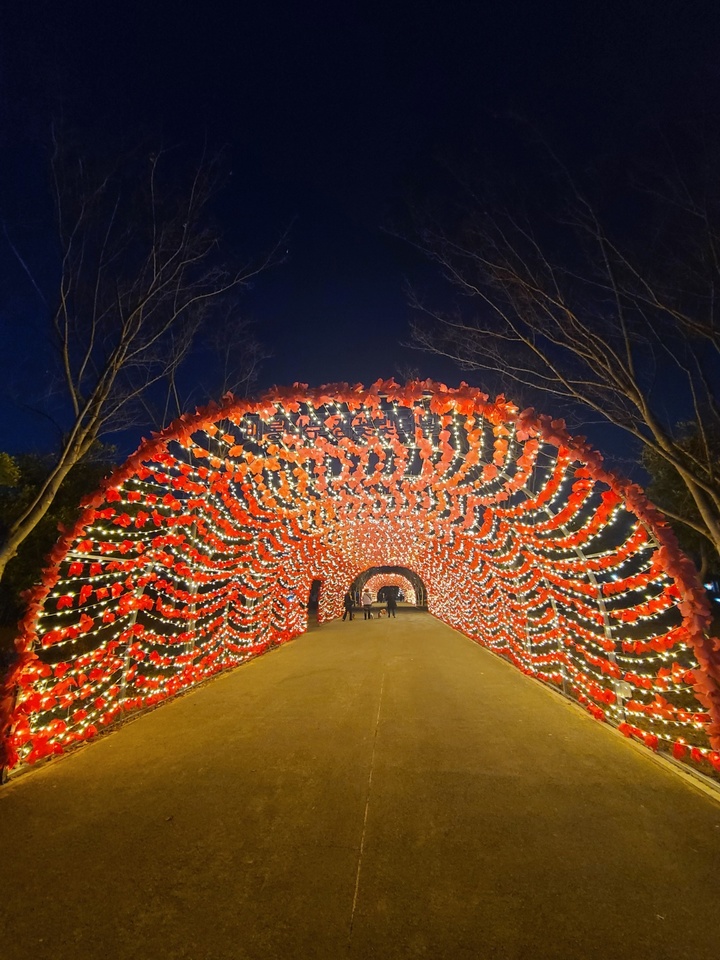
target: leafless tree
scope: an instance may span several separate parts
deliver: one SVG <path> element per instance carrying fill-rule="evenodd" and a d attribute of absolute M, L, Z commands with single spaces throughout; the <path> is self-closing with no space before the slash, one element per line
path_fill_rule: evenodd
<path fill-rule="evenodd" d="M 720 555 L 720 471 L 714 438 L 720 435 L 718 388 L 720 380 L 720 331 L 717 296 L 720 285 L 720 193 L 714 172 L 695 190 L 676 172 L 647 182 L 631 210 L 614 215 L 621 227 L 609 228 L 612 215 L 599 216 L 596 206 L 563 174 L 565 201 L 560 215 L 544 217 L 541 205 L 533 215 L 501 211 L 465 190 L 462 212 L 451 225 L 424 218 L 414 240 L 436 262 L 461 295 L 453 312 L 436 311 L 416 295 L 412 301 L 419 312 L 413 326 L 413 343 L 421 349 L 452 359 L 463 369 L 490 371 L 523 390 L 539 391 L 589 410 L 625 431 L 676 470 L 696 509 L 676 518 L 704 536 Z M 697 442 L 687 443 L 688 430 Z"/>
<path fill-rule="evenodd" d="M 256 325 L 252 318 L 238 310 L 237 298 L 230 296 L 212 312 L 212 316 L 204 326 L 200 338 L 193 337 L 191 343 L 178 344 L 174 354 L 175 361 L 166 370 L 160 388 L 142 398 L 146 422 L 150 423 L 158 430 L 165 428 L 170 422 L 181 414 L 230 393 L 237 397 L 248 397 L 256 387 L 262 363 L 272 356 L 271 350 L 258 338 Z M 193 346 L 193 365 L 192 376 L 188 376 L 187 364 L 182 363 L 190 346 Z M 181 331 L 181 335 L 187 337 L 187 331 Z"/>
<path fill-rule="evenodd" d="M 228 267 L 221 259 L 218 234 L 210 215 L 210 206 L 222 182 L 221 165 L 214 157 L 192 164 L 172 152 L 147 153 L 138 149 L 96 166 L 55 135 L 50 167 L 58 231 L 60 266 L 54 308 L 48 310 L 48 328 L 57 361 L 54 405 L 63 415 L 63 437 L 55 464 L 35 498 L 11 524 L 0 547 L 0 578 L 9 560 L 47 511 L 72 466 L 81 461 L 101 434 L 135 423 L 149 392 L 174 379 L 203 325 L 261 271 L 278 260 L 277 249 L 251 263 Z M 32 282 L 35 278 L 20 250 L 13 250 Z"/>

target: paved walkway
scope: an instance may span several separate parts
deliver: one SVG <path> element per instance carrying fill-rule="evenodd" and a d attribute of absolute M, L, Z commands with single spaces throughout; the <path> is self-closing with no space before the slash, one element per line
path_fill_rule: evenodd
<path fill-rule="evenodd" d="M 458 960 L 595 960 L 716 960 L 720 953 L 720 806 L 604 727 L 429 616 L 408 614 L 397 620 L 329 624 L 86 747 L 0 789 L 0 955 L 6 960 L 290 960 L 355 958 Z"/>

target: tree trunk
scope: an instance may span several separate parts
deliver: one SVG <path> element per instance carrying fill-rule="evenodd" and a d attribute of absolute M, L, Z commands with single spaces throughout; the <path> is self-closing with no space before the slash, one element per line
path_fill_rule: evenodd
<path fill-rule="evenodd" d="M 23 514 L 9 529 L 6 537 L 0 546 L 0 579 L 1 581 L 7 565 L 15 556 L 19 547 L 32 532 L 45 515 L 52 505 L 60 487 L 70 471 L 87 452 L 93 442 L 87 438 L 81 443 L 76 441 L 70 449 L 63 452 L 59 461 L 33 503 L 25 510 Z"/>
<path fill-rule="evenodd" d="M 691 475 L 680 467 L 675 467 L 681 475 L 706 527 L 708 539 L 712 542 L 716 554 L 720 557 L 720 520 L 712 503 L 706 492 L 697 485 Z"/>

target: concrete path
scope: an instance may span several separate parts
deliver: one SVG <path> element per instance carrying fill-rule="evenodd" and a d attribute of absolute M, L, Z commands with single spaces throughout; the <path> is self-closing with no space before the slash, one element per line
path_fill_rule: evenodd
<path fill-rule="evenodd" d="M 0 955 L 6 960 L 291 960 L 356 958 L 458 960 L 568 958 L 572 960 L 716 960 L 720 955 L 720 806 L 577 709 L 427 615 L 406 614 L 402 619 L 330 624 L 128 725 L 88 747 L 0 788 Z"/>

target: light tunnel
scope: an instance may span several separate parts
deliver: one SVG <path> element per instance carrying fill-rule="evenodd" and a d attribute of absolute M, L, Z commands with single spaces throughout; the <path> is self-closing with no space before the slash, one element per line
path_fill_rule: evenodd
<path fill-rule="evenodd" d="M 362 582 L 362 587 L 368 589 L 373 597 L 379 599 L 378 595 L 381 590 L 386 587 L 396 587 L 401 592 L 405 602 L 413 606 L 418 603 L 416 591 L 411 578 L 398 572 L 388 572 L 386 573 L 374 573 Z"/>
<path fill-rule="evenodd" d="M 77 524 L 58 541 L 20 627 L 17 664 L 5 684 L 2 721 L 3 766 L 11 770 L 87 740 L 134 711 L 156 704 L 307 630 L 307 598 L 313 581 L 320 579 L 319 622 L 341 616 L 345 591 L 364 570 L 393 565 L 411 570 L 426 584 L 428 611 L 532 676 L 554 686 L 630 736 L 703 767 L 720 771 L 720 643 L 708 634 L 709 612 L 703 588 L 662 517 L 638 487 L 607 472 L 598 453 L 566 432 L 564 424 L 463 385 L 454 390 L 428 381 L 400 385 L 392 381 L 363 386 L 276 389 L 255 402 L 232 398 L 182 418 L 142 445 L 85 505 Z"/>

